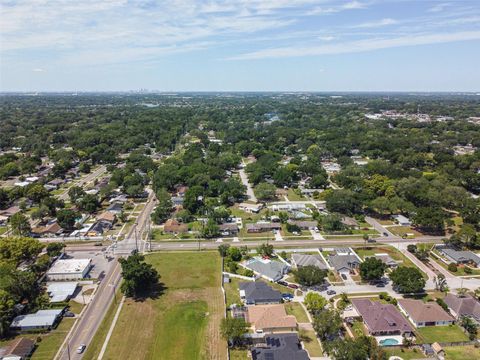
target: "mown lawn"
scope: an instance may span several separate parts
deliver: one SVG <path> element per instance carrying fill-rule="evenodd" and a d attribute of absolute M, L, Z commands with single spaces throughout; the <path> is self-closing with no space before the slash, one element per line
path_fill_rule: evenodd
<path fill-rule="evenodd" d="M 299 332 L 299 337 L 302 341 L 306 350 L 307 350 L 311 358 L 312 357 L 319 357 L 323 356 L 323 353 L 322 348 L 317 340 L 315 332 L 312 330 L 307 330 L 301 329 Z"/>
<path fill-rule="evenodd" d="M 233 304 L 241 304 L 241 301 L 238 286 L 239 288 L 239 283 L 243 280 L 241 280 L 237 278 L 230 278 L 230 283 L 226 283 L 224 284 L 224 288 L 226 293 L 226 297 L 227 307 Z"/>
<path fill-rule="evenodd" d="M 462 330 L 458 325 L 452 325 L 448 326 L 433 326 L 418 328 L 417 331 L 421 337 L 422 342 L 430 344 L 436 342 L 444 342 L 446 341 L 451 342 L 455 342 L 468 341 L 468 337 Z"/>
<path fill-rule="evenodd" d="M 221 277 L 220 258 L 217 252 L 173 252 L 171 253 L 159 253 L 146 256 L 146 260 L 155 267 L 161 276 L 160 280 L 163 285 L 163 289 L 144 300 L 127 299 L 125 303 L 107 348 L 104 359 L 166 359 L 170 360 L 211 358 L 213 353 L 224 359 L 227 353 L 226 342 L 222 340 L 219 332 L 220 322 L 224 315 L 223 296 L 220 287 Z"/>
<path fill-rule="evenodd" d="M 476 359 L 480 359 L 480 349 L 471 345 L 469 346 L 448 347 L 444 347 L 444 348 L 446 355 L 446 360 L 455 360 Z"/>
<path fill-rule="evenodd" d="M 248 350 L 238 349 L 231 349 L 230 352 L 230 360 L 247 360 L 249 355 L 248 354 Z"/>
<path fill-rule="evenodd" d="M 46 334 L 41 336 L 42 341 L 38 344 L 38 348 L 34 352 L 31 358 L 33 360 L 49 360 L 53 359 L 60 347 L 69 331 L 74 324 L 75 320 L 70 318 L 63 318 L 57 328 Z M 35 335 L 27 336 L 33 339 L 37 339 Z"/>
<path fill-rule="evenodd" d="M 296 302 L 285 303 L 285 308 L 288 315 L 292 315 L 295 316 L 298 323 L 308 323 L 309 321 L 308 317 L 300 303 Z"/>
<path fill-rule="evenodd" d="M 387 358 L 391 357 L 392 356 L 396 356 L 400 357 L 405 360 L 422 359 L 426 357 L 424 355 L 420 350 L 416 349 L 407 349 L 400 348 L 396 349 L 386 349 L 385 351 L 387 354 Z"/>

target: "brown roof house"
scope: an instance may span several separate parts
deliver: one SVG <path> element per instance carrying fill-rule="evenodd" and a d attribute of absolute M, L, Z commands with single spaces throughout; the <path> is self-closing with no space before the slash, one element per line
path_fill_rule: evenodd
<path fill-rule="evenodd" d="M 450 293 L 443 299 L 449 308 L 451 314 L 457 319 L 461 318 L 462 316 L 466 316 L 471 318 L 480 324 L 480 302 L 475 299 L 469 295 L 462 297 Z"/>
<path fill-rule="evenodd" d="M 352 299 L 352 304 L 357 311 L 362 317 L 364 323 L 368 330 L 369 334 L 373 336 L 390 335 L 396 335 L 411 334 L 414 330 L 409 323 L 397 309 L 393 304 L 383 304 L 379 302 L 375 302 L 368 299 Z"/>
<path fill-rule="evenodd" d="M 164 227 L 164 232 L 167 233 L 177 234 L 180 233 L 186 233 L 188 230 L 188 226 L 185 224 L 179 223 L 177 220 L 173 219 L 168 219 L 165 224 Z"/>
<path fill-rule="evenodd" d="M 287 315 L 285 308 L 283 304 L 274 304 L 272 305 L 261 305 L 251 306 L 247 308 L 247 314 L 246 319 L 251 325 L 255 332 L 269 333 L 292 332 L 297 330 L 297 324 L 295 316 L 291 315 Z"/>
<path fill-rule="evenodd" d="M 63 231 L 62 227 L 54 220 L 49 222 L 43 226 L 39 226 L 32 229 L 32 233 L 33 233 L 39 236 L 47 236 L 58 235 L 62 233 Z"/>
<path fill-rule="evenodd" d="M 113 224 L 115 222 L 116 218 L 116 217 L 115 213 L 109 211 L 105 211 L 97 216 L 97 221 L 104 220 L 102 221 L 107 221 Z"/>
<path fill-rule="evenodd" d="M 439 305 L 435 302 L 429 302 L 425 303 L 421 300 L 407 299 L 398 299 L 398 305 L 400 309 L 417 328 L 428 326 L 442 326 L 454 324 L 454 318 L 449 314 Z"/>
<path fill-rule="evenodd" d="M 30 356 L 33 351 L 35 346 L 35 342 L 29 339 L 20 337 L 12 341 L 4 350 L 0 355 L 0 359 L 11 360 L 22 360 L 26 359 Z"/>

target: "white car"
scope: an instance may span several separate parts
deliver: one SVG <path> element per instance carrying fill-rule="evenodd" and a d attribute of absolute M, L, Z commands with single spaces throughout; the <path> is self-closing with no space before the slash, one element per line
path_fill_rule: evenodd
<path fill-rule="evenodd" d="M 86 347 L 86 345 L 85 344 L 81 344 L 77 349 L 77 354 L 82 354 L 84 351 Z"/>

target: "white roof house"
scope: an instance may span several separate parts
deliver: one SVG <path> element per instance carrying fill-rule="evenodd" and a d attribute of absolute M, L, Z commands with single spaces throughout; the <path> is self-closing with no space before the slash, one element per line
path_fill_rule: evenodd
<path fill-rule="evenodd" d="M 404 226 L 408 226 L 412 225 L 411 220 L 406 217 L 402 215 L 394 215 L 391 217 L 396 220 L 398 224 Z"/>
<path fill-rule="evenodd" d="M 47 310 L 39 310 L 34 314 L 20 315 L 14 318 L 9 328 L 16 329 L 21 331 L 25 331 L 41 329 L 48 329 L 52 328 L 59 318 L 63 312 L 63 309 L 51 309 Z"/>
<path fill-rule="evenodd" d="M 58 259 L 47 272 L 46 276 L 48 281 L 58 281 L 73 280 L 77 280 L 85 278 L 90 269 L 91 265 L 91 259 Z"/>
<path fill-rule="evenodd" d="M 61 302 L 69 300 L 74 293 L 78 285 L 78 282 L 51 282 L 47 284 L 47 292 L 50 297 L 50 302 L 54 303 L 55 302 Z"/>

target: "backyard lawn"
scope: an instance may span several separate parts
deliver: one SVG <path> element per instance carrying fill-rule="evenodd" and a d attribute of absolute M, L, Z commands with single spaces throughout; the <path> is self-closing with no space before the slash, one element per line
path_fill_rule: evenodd
<path fill-rule="evenodd" d="M 453 360 L 476 359 L 480 359 L 480 349 L 476 348 L 473 345 L 469 346 L 448 347 L 444 347 L 446 354 L 446 360 Z"/>
<path fill-rule="evenodd" d="M 231 349 L 230 352 L 230 360 L 247 360 L 248 358 L 248 350 L 235 349 Z"/>
<path fill-rule="evenodd" d="M 449 326 L 433 326 L 418 328 L 417 331 L 421 338 L 420 341 L 425 343 L 444 342 L 446 341 L 451 342 L 455 342 L 468 341 L 468 337 L 462 330 L 458 325 L 451 325 Z"/>
<path fill-rule="evenodd" d="M 227 355 L 226 343 L 220 336 L 220 322 L 224 315 L 223 295 L 220 288 L 221 278 L 221 262 L 217 252 L 176 252 L 147 255 L 146 260 L 154 266 L 161 276 L 160 280 L 163 285 L 163 290 L 149 298 L 137 301 L 128 299 L 125 303 L 107 348 L 104 359 L 207 359 L 224 359 Z"/>
<path fill-rule="evenodd" d="M 34 352 L 31 358 L 33 360 L 48 360 L 53 359 L 55 355 L 59 349 L 71 327 L 72 327 L 75 321 L 74 319 L 63 318 L 60 323 L 56 329 L 44 335 L 41 335 L 41 341 L 38 345 L 38 348 Z M 32 335 L 30 336 L 26 336 L 36 340 L 36 335 Z"/>
<path fill-rule="evenodd" d="M 241 301 L 238 287 L 241 280 L 237 278 L 230 278 L 230 283 L 226 283 L 225 282 L 224 287 L 226 294 L 227 307 L 228 307 L 233 304 L 241 304 Z"/>
<path fill-rule="evenodd" d="M 286 311 L 288 315 L 293 315 L 295 316 L 298 323 L 308 323 L 309 321 L 308 317 L 305 311 L 300 303 L 296 302 L 291 302 L 285 304 Z"/>
<path fill-rule="evenodd" d="M 387 349 L 385 350 L 387 354 L 387 358 L 391 356 L 396 356 L 400 357 L 405 360 L 422 359 L 426 357 L 424 355 L 420 350 L 416 349 L 407 349 L 399 348 L 397 349 Z"/>

